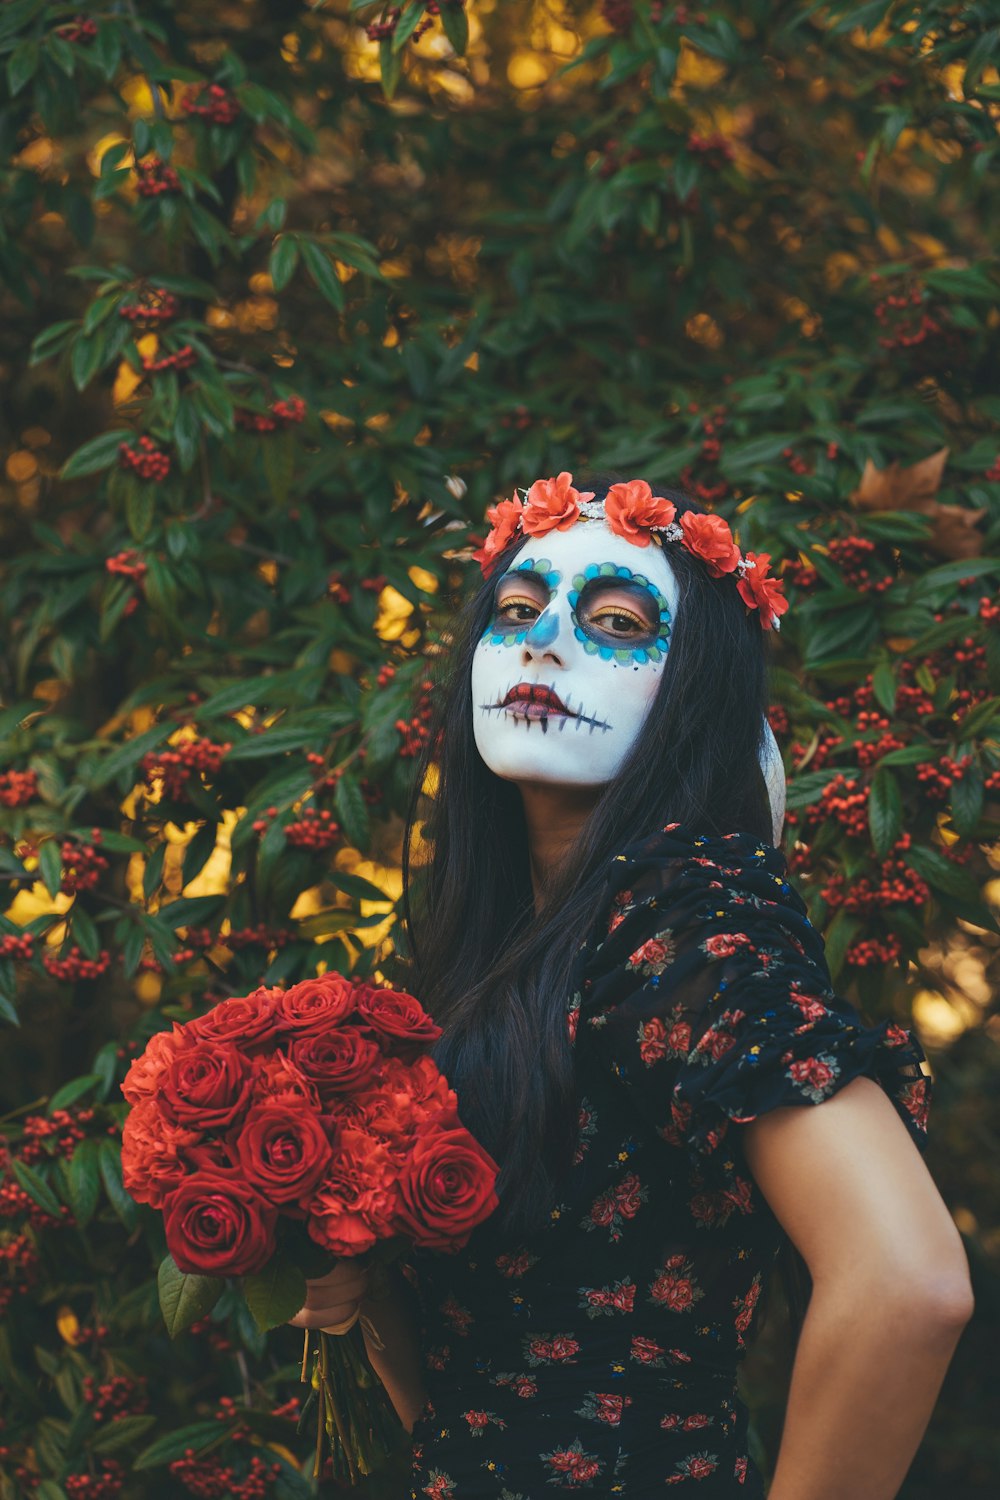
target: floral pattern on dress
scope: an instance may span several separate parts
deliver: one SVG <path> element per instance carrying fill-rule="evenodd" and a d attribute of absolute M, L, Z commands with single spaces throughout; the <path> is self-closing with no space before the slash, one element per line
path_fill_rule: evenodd
<path fill-rule="evenodd" d="M 549 1224 L 529 1237 L 502 1237 L 488 1219 L 458 1255 L 412 1250 L 403 1269 L 417 1292 L 427 1405 L 413 1429 L 411 1500 L 541 1500 L 555 1490 L 645 1500 L 669 1487 L 710 1500 L 764 1500 L 763 1480 L 747 1449 L 748 1414 L 737 1390 L 737 1373 L 767 1299 L 774 1258 L 786 1238 L 742 1155 L 739 1126 L 781 1106 L 815 1107 L 861 1074 L 880 1082 L 921 1151 L 925 1148 L 931 1088 L 919 1042 L 895 1020 L 869 1025 L 833 989 L 821 946 L 779 852 L 744 833 L 708 837 L 674 825 L 626 849 L 610 863 L 604 907 L 570 974 L 564 1004 L 577 1084 L 579 1139 Z"/>

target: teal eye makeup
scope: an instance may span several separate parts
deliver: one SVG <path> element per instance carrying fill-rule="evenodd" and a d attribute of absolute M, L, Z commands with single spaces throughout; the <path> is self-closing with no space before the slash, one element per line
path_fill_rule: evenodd
<path fill-rule="evenodd" d="M 544 592 L 550 600 L 562 577 L 561 572 L 553 567 L 548 559 L 524 558 L 504 574 L 497 586 L 494 616 L 481 638 L 482 643 L 507 646 L 523 644 L 532 630 L 547 602 L 535 597 Z M 525 574 L 525 588 L 519 591 L 511 581 L 519 574 Z M 526 619 L 523 610 L 534 610 L 536 614 Z M 536 644 L 545 644 L 536 638 Z"/>
<path fill-rule="evenodd" d="M 669 647 L 671 616 L 668 601 L 647 577 L 622 565 L 606 562 L 590 565 L 573 577 L 568 599 L 571 607 L 574 633 L 588 654 L 623 665 L 661 662 Z M 602 605 L 601 600 L 611 583 L 615 583 L 614 599 Z M 642 629 L 628 638 L 619 633 L 622 627 L 634 629 L 637 624 Z M 627 602 L 629 595 L 635 601 L 632 608 Z"/>

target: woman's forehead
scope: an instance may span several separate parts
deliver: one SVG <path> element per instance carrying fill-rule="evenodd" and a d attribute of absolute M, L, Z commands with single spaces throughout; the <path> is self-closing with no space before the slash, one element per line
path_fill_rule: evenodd
<path fill-rule="evenodd" d="M 509 566 L 511 570 L 523 568 L 529 560 L 537 565 L 544 564 L 542 571 L 557 570 L 561 575 L 561 587 L 571 586 L 573 577 L 589 566 L 612 563 L 628 571 L 622 575 L 637 574 L 644 577 L 667 597 L 673 610 L 677 608 L 678 588 L 674 573 L 661 547 L 653 541 L 646 547 L 638 546 L 612 531 L 602 520 L 579 521 L 565 531 L 553 530 L 542 536 L 528 536 Z"/>

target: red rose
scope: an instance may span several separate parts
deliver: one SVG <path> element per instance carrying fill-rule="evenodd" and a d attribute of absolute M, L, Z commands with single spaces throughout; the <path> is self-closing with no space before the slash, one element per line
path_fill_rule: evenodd
<path fill-rule="evenodd" d="M 162 1089 L 163 1100 L 175 1122 L 204 1130 L 220 1129 L 232 1125 L 249 1102 L 250 1074 L 248 1062 L 234 1047 L 200 1042 L 178 1053 L 168 1066 Z"/>
<path fill-rule="evenodd" d="M 276 1012 L 277 1024 L 281 1030 L 294 1033 L 298 1036 L 324 1034 L 337 1028 L 354 1010 L 357 998 L 357 989 L 339 973 L 328 973 L 318 978 L 302 981 L 292 986 L 278 998 Z"/>
<path fill-rule="evenodd" d="M 321 1109 L 320 1095 L 313 1082 L 283 1051 L 279 1050 L 272 1054 L 255 1058 L 252 1063 L 253 1101 L 257 1103 L 264 1101 L 277 1101 L 287 1104 L 299 1102 L 317 1112 Z"/>
<path fill-rule="evenodd" d="M 740 552 L 733 539 L 728 523 L 721 516 L 688 511 L 680 516 L 679 523 L 682 529 L 687 550 L 705 563 L 711 576 L 720 577 L 735 570 L 740 557 Z"/>
<path fill-rule="evenodd" d="M 344 1026 L 325 1035 L 310 1035 L 290 1041 L 289 1056 L 300 1072 L 311 1080 L 324 1104 L 340 1093 L 355 1092 L 368 1086 L 374 1081 L 382 1060 L 381 1049 L 355 1026 Z"/>
<path fill-rule="evenodd" d="M 499 502 L 496 506 L 488 508 L 486 513 L 492 529 L 487 535 L 483 547 L 473 552 L 473 558 L 480 563 L 483 573 L 487 575 L 498 553 L 502 552 L 516 532 L 523 508 L 522 500 L 516 494 L 512 499 Z"/>
<path fill-rule="evenodd" d="M 608 490 L 604 504 L 604 512 L 610 529 L 636 545 L 646 547 L 650 542 L 650 528 L 665 526 L 675 519 L 676 509 L 674 502 L 666 498 L 653 496 L 649 484 L 642 479 L 613 484 Z"/>
<path fill-rule="evenodd" d="M 186 1178 L 166 1202 L 164 1220 L 167 1246 L 179 1269 L 184 1273 L 223 1276 L 241 1276 L 261 1270 L 274 1253 L 277 1211 L 256 1193 L 239 1175 L 207 1170 Z"/>
<path fill-rule="evenodd" d="M 444 1130 L 433 1128 L 418 1139 L 402 1173 L 399 1186 L 402 1200 L 401 1223 L 416 1245 L 432 1249 L 455 1250 L 462 1248 L 474 1228 L 496 1210 L 499 1203 L 494 1187 L 498 1171 L 497 1164 L 463 1127 Z"/>
<path fill-rule="evenodd" d="M 521 516 L 522 528 L 527 535 L 542 536 L 554 529 L 567 530 L 578 518 L 580 503 L 593 498 L 595 492 L 579 492 L 573 486 L 571 472 L 562 470 L 557 477 L 537 480 L 530 487 Z"/>
<path fill-rule="evenodd" d="M 784 581 L 769 576 L 771 557 L 768 553 L 756 554 L 749 552 L 744 557 L 746 568 L 737 582 L 738 591 L 748 607 L 760 609 L 762 628 L 769 629 L 773 627 L 776 617 L 780 617 L 789 607 L 789 601 L 784 597 Z"/>
<path fill-rule="evenodd" d="M 394 1233 L 399 1204 L 398 1164 L 384 1143 L 362 1130 L 344 1128 L 339 1132 L 333 1157 L 324 1177 L 306 1203 L 308 1232 L 313 1239 L 336 1255 L 352 1256 L 367 1251 L 380 1239 L 388 1238 Z"/>
<path fill-rule="evenodd" d="M 171 1031 L 160 1031 L 151 1037 L 143 1053 L 133 1061 L 121 1087 L 124 1097 L 133 1105 L 143 1099 L 150 1098 L 159 1093 L 167 1069 L 170 1063 L 179 1052 L 191 1044 L 186 1028 L 175 1023 Z"/>
<path fill-rule="evenodd" d="M 436 1025 L 415 997 L 404 992 L 360 986 L 357 995 L 357 1009 L 360 1016 L 374 1029 L 378 1036 L 389 1043 L 430 1044 L 442 1035 L 442 1028 Z"/>
<path fill-rule="evenodd" d="M 276 1034 L 275 1015 L 277 1000 L 283 993 L 280 989 L 260 987 L 246 997 L 232 997 L 217 1004 L 203 1016 L 188 1022 L 184 1028 L 186 1035 L 193 1040 L 221 1043 L 230 1042 L 238 1044 L 241 1051 L 248 1052 L 258 1045 L 265 1043 Z"/>
<path fill-rule="evenodd" d="M 124 1123 L 122 1139 L 122 1162 L 123 1182 L 127 1191 L 137 1202 L 150 1204 L 154 1208 L 161 1207 L 166 1197 L 177 1188 L 190 1169 L 184 1154 L 203 1140 L 199 1131 L 176 1124 L 166 1117 L 154 1099 L 141 1099 L 132 1108 Z"/>
<path fill-rule="evenodd" d="M 331 1147 L 317 1117 L 305 1109 L 276 1101 L 270 1101 L 251 1110 L 242 1125 L 237 1143 L 240 1163 L 246 1179 L 272 1203 L 281 1204 L 297 1201 L 307 1195 L 323 1175 L 331 1159 Z"/>

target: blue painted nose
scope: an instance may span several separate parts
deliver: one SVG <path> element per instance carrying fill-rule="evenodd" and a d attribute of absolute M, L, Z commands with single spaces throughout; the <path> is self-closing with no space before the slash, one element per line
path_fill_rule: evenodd
<path fill-rule="evenodd" d="M 524 639 L 524 643 L 534 648 L 549 648 L 557 638 L 559 633 L 559 619 L 557 611 L 549 608 L 543 611 L 533 624 Z"/>

